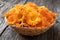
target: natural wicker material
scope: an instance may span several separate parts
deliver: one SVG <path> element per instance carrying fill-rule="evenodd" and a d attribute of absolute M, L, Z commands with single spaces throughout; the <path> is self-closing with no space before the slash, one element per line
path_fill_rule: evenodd
<path fill-rule="evenodd" d="M 54 21 L 49 27 L 39 28 L 40 27 L 34 28 L 36 27 L 18 27 L 14 25 L 10 25 L 15 31 L 23 35 L 34 36 L 34 35 L 38 35 L 45 32 L 50 28 L 52 27 L 52 25 L 56 22 Z M 5 21 L 8 21 L 6 19 L 5 17 Z"/>

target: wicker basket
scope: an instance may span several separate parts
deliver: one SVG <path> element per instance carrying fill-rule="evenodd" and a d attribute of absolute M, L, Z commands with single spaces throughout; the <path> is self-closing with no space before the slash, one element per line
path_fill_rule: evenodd
<path fill-rule="evenodd" d="M 34 35 L 38 35 L 45 32 L 50 28 L 52 27 L 52 26 L 55 22 L 55 21 L 48 27 L 41 28 L 37 27 L 38 28 L 32 27 L 17 27 L 14 25 L 10 25 L 15 31 L 23 35 L 34 36 Z M 6 19 L 5 17 L 5 21 L 8 21 Z"/>

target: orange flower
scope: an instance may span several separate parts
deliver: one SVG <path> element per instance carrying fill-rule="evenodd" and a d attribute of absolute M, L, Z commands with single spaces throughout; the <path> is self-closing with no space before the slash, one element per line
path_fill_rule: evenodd
<path fill-rule="evenodd" d="M 12 25 L 11 24 L 18 26 L 16 27 L 18 27 L 22 26 L 20 25 L 27 27 L 45 27 L 51 25 L 54 21 L 57 14 L 49 10 L 47 7 L 43 6 L 37 6 L 35 3 L 29 2 L 27 4 L 21 5 L 23 4 L 18 4 L 14 5 L 14 7 L 9 10 L 9 11 L 4 14 L 5 18 L 6 17 L 8 24 Z M 24 22 L 23 23 L 23 24 L 20 23 Z"/>

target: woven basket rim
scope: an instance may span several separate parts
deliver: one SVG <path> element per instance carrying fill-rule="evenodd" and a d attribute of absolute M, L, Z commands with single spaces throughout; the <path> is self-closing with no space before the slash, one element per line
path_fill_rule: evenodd
<path fill-rule="evenodd" d="M 10 25 L 10 26 L 18 28 L 23 28 L 28 29 L 26 28 L 31 29 L 42 29 L 42 27 L 18 27 L 14 25 Z M 55 20 L 52 24 L 46 27 L 43 28 L 48 28 L 49 26 L 49 28 L 55 24 Z M 7 22 L 6 16 L 5 18 L 5 22 Z"/>

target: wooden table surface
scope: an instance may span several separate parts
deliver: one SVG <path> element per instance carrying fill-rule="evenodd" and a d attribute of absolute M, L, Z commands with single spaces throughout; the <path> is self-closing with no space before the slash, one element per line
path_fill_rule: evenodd
<path fill-rule="evenodd" d="M 58 15 L 56 19 L 57 19 L 56 23 L 48 30 L 46 32 L 37 36 L 33 36 L 32 38 L 31 36 L 24 36 L 17 33 L 17 32 L 14 31 L 10 26 L 5 29 L 4 32 L 1 34 L 1 36 L 0 36 L 0 40 L 60 40 L 60 0 L 27 0 L 27 1 L 32 1 L 32 2 L 35 2 L 37 5 L 44 5 L 49 8 L 49 9 L 52 10 L 52 11 L 57 12 Z M 1 0 L 4 1 L 4 4 L 6 6 L 0 7 L 0 14 L 4 13 L 7 10 L 11 7 L 11 3 L 12 5 L 19 2 L 18 1 L 14 3 L 12 2 L 12 0 L 10 1 L 5 0 L 5 1 L 4 0 Z M 4 25 L 5 22 L 4 22 L 4 19 L 0 21 L 3 21 L 2 23 L 0 23 L 0 33 L 2 30 L 3 25 L 4 25 L 4 28 L 6 25 Z M 19 3 L 22 3 L 23 4 L 25 3 L 26 0 L 20 0 Z M 6 1 L 6 2 L 5 2 Z M 2 16 L 2 15 L 1 15 Z M 3 18 L 3 17 L 2 17 Z M 2 24 L 3 24 L 3 25 Z"/>

